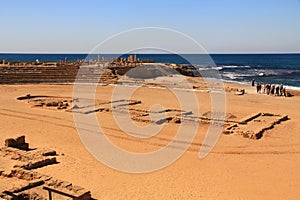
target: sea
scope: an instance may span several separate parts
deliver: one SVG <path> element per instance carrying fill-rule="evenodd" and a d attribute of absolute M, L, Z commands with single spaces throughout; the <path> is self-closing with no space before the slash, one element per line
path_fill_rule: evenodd
<path fill-rule="evenodd" d="M 282 84 L 289 89 L 300 90 L 300 54 L 294 53 L 296 54 L 206 54 L 137 54 L 137 58 L 143 60 L 151 60 L 160 63 L 170 63 L 188 65 L 193 65 L 200 71 L 213 69 L 219 73 L 224 81 L 231 82 L 236 82 L 242 84 L 250 84 L 253 79 L 258 83 Z M 98 59 L 98 54 L 37 54 L 29 53 L 31 54 L 21 53 L 0 53 L 0 60 L 5 59 L 6 61 L 15 62 L 21 61 L 28 62 L 35 62 L 37 59 L 41 62 L 45 62 L 74 61 L 88 59 Z M 100 57 L 106 60 L 118 57 L 128 57 L 128 54 L 119 55 L 115 54 L 101 54 Z"/>

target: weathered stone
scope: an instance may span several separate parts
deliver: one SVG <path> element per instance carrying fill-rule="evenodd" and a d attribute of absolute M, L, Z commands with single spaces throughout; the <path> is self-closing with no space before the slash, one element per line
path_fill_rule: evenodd
<path fill-rule="evenodd" d="M 5 146 L 8 147 L 15 147 L 17 145 L 17 141 L 16 143 L 15 139 L 11 138 L 9 138 L 5 140 Z"/>
<path fill-rule="evenodd" d="M 17 144 L 20 145 L 24 144 L 25 142 L 25 136 L 23 135 L 24 136 L 20 136 L 15 139 Z"/>
<path fill-rule="evenodd" d="M 46 150 L 42 152 L 42 155 L 45 156 L 56 156 L 57 154 L 55 150 Z"/>
<path fill-rule="evenodd" d="M 180 124 L 181 123 L 181 119 L 179 118 L 175 118 L 173 119 L 174 123 Z"/>
<path fill-rule="evenodd" d="M 11 158 L 13 160 L 21 160 L 21 155 L 15 154 L 16 155 L 12 155 Z"/>
<path fill-rule="evenodd" d="M 34 181 L 30 181 L 21 185 L 17 187 L 14 187 L 10 189 L 6 190 L 6 193 L 18 193 L 23 191 L 26 190 L 39 186 L 44 184 L 44 181 L 40 180 L 36 180 Z"/>
<path fill-rule="evenodd" d="M 49 107 L 54 107 L 59 106 L 59 103 L 57 102 L 50 102 L 46 103 L 46 106 Z"/>
<path fill-rule="evenodd" d="M 13 200 L 13 197 L 3 194 L 0 194 L 0 200 Z"/>
<path fill-rule="evenodd" d="M 16 148 L 23 150 L 29 150 L 29 144 L 27 143 L 25 143 L 21 145 L 18 145 Z"/>
<path fill-rule="evenodd" d="M 262 113 L 258 112 L 260 113 L 256 113 L 245 118 L 240 121 L 241 124 L 246 124 L 246 123 L 255 119 L 262 115 Z"/>
<path fill-rule="evenodd" d="M 25 143 L 25 136 L 21 136 L 19 137 L 15 138 L 17 139 L 9 138 L 5 140 L 5 145 L 6 147 L 10 147 L 17 148 L 23 150 L 28 150 L 29 148 L 29 144 L 27 143 Z"/>
<path fill-rule="evenodd" d="M 40 102 L 36 103 L 35 102 L 33 106 L 36 107 L 43 107 L 44 103 Z"/>
<path fill-rule="evenodd" d="M 53 164 L 57 163 L 56 159 L 54 156 L 53 158 L 49 158 L 40 160 L 33 162 L 31 162 L 23 166 L 23 168 L 29 170 L 38 168 Z"/>
<path fill-rule="evenodd" d="M 3 171 L 1 174 L 1 176 L 5 177 L 9 177 L 7 178 L 12 177 L 12 172 L 7 170 L 8 171 Z"/>
<path fill-rule="evenodd" d="M 56 157 L 51 157 L 57 155 L 56 151 L 47 148 L 39 150 L 23 151 L 17 148 L 28 148 L 28 143 L 25 142 L 25 138 L 26 137 L 22 136 L 15 139 L 10 138 L 6 143 L 12 147 L 6 147 L 0 148 L 0 153 L 4 155 L 7 159 L 11 159 L 14 165 L 14 167 L 8 170 L 0 169 L 0 176 L 1 176 L 9 181 L 15 181 L 16 179 L 20 179 L 9 189 L 4 191 L 0 191 L 0 198 L 9 199 L 31 199 L 42 200 L 46 199 L 45 192 L 41 193 L 41 186 L 52 186 L 56 190 L 72 196 L 77 199 L 85 200 L 86 199 L 91 199 L 91 195 L 90 191 L 78 186 L 74 186 L 72 183 L 55 179 L 55 178 L 45 175 L 39 173 L 31 170 L 37 168 L 52 164 L 57 163 Z"/>

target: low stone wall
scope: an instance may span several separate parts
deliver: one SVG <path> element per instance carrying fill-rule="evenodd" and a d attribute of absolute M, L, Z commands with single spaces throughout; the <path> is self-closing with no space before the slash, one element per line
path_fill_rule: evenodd
<path fill-rule="evenodd" d="M 27 144 L 25 140 L 25 136 L 21 136 L 14 139 L 10 138 L 5 141 L 5 147 L 0 148 L 0 163 L 11 163 L 7 165 L 0 166 L 0 184 L 7 182 L 6 189 L 0 192 L 0 199 L 17 200 L 29 200 L 37 199 L 41 200 L 48 199 L 48 190 L 56 191 L 58 194 L 73 197 L 79 200 L 87 200 L 91 199 L 91 195 L 90 191 L 86 189 L 66 181 L 59 180 L 53 177 L 36 172 L 31 170 L 37 168 L 46 167 L 53 164 L 58 164 L 56 158 L 58 155 L 55 150 L 47 149 L 31 149 L 22 150 L 22 145 Z"/>
<path fill-rule="evenodd" d="M 279 124 L 284 121 L 289 120 L 288 115 L 277 115 L 269 113 L 256 113 L 254 114 L 249 116 L 243 119 L 236 123 L 234 123 L 230 125 L 225 129 L 223 133 L 228 135 L 231 134 L 237 134 L 241 135 L 246 138 L 253 139 L 261 139 L 266 131 L 274 128 L 275 125 Z M 270 118 L 268 122 L 260 119 L 263 118 L 266 117 Z M 252 124 L 252 126 L 249 127 L 249 124 Z"/>

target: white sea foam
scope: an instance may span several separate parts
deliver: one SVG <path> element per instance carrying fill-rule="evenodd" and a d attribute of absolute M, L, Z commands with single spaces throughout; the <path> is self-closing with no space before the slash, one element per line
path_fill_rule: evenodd
<path fill-rule="evenodd" d="M 285 86 L 285 88 L 289 90 L 293 90 L 300 91 L 300 87 L 290 86 Z"/>
<path fill-rule="evenodd" d="M 225 65 L 220 67 L 222 67 L 222 69 L 227 69 L 225 68 L 229 69 L 242 68 L 251 68 L 251 67 L 247 65 L 243 66 L 231 65 Z"/>
<path fill-rule="evenodd" d="M 254 75 L 252 74 L 239 73 L 233 72 L 225 72 L 221 74 L 224 75 L 222 76 L 232 79 L 237 79 L 241 77 L 250 77 Z"/>

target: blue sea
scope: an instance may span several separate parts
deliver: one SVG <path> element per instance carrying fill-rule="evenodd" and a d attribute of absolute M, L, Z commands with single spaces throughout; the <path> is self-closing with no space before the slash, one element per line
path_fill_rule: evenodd
<path fill-rule="evenodd" d="M 136 58 L 143 59 L 149 59 L 155 62 L 194 65 L 200 70 L 211 68 L 218 70 L 224 80 L 246 84 L 250 84 L 251 80 L 254 79 L 259 83 L 283 84 L 289 88 L 300 90 L 300 54 L 212 54 L 208 55 L 198 54 L 185 54 L 181 55 L 171 54 L 138 54 Z M 81 60 L 86 58 L 88 54 L 10 54 L 0 53 L 0 60 L 4 59 L 11 62 L 18 61 L 35 61 L 37 58 L 40 62 L 51 61 L 55 62 L 67 59 L 69 61 Z M 104 54 L 104 59 L 110 59 L 119 56 L 114 54 Z M 97 59 L 98 55 L 89 55 L 88 59 Z M 120 57 L 126 57 L 129 55 L 123 55 Z"/>

